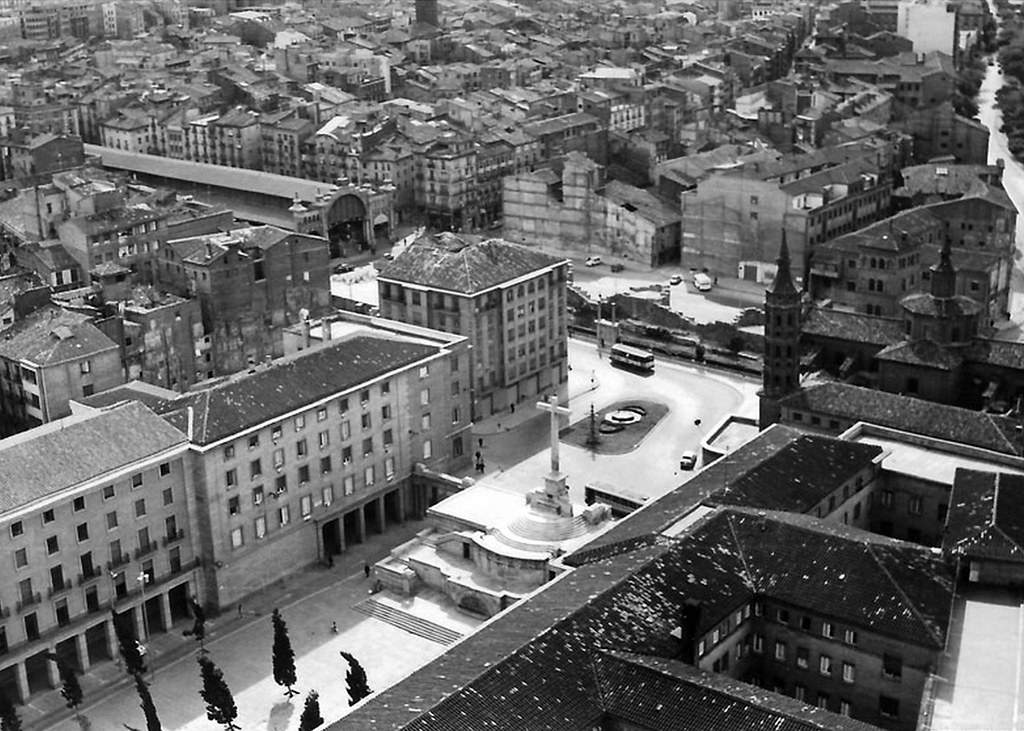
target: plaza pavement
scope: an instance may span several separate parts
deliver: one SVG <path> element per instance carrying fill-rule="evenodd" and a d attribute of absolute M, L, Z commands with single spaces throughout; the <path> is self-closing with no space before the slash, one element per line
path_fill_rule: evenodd
<path fill-rule="evenodd" d="M 427 526 L 426 521 L 411 521 L 382 535 L 375 535 L 337 559 L 333 569 L 311 568 L 261 589 L 243 602 L 244 616 L 230 610 L 209 622 L 207 646 L 236 698 L 242 730 L 294 731 L 306 692 L 317 689 L 324 718 L 338 718 L 347 708 L 344 677 L 346 668 L 338 653 L 342 649 L 353 653 L 366 668 L 371 688 L 381 690 L 443 652 L 445 647 L 355 611 L 352 607 L 368 595 L 362 566 L 385 556 L 390 548 L 408 540 Z M 571 338 L 569 388 L 572 423 L 586 416 L 592 403 L 596 409 L 620 399 L 644 398 L 665 402 L 671 411 L 632 452 L 622 455 L 599 455 L 562 443 L 562 470 L 568 475 L 573 499 L 582 503 L 584 484 L 596 478 L 647 495 L 661 494 L 694 474 L 679 471 L 679 454 L 686 450 L 695 450 L 709 428 L 727 413 L 756 411 L 756 379 L 659 359 L 654 375 L 645 376 L 612 367 L 592 342 Z M 474 439 L 483 439 L 487 481 L 523 493 L 541 484 L 548 467 L 548 415 L 538 412 L 531 399 L 511 413 L 494 416 L 475 425 Z M 124 723 L 138 727 L 144 724 L 134 688 L 111 661 L 95 666 L 81 678 L 86 700 L 82 724 L 72 719 L 56 690 L 34 697 L 31 705 L 20 709 L 28 730 L 51 728 L 60 731 L 122 729 Z M 155 658 L 155 681 L 151 689 L 164 728 L 197 731 L 217 728 L 206 717 L 200 696 L 195 643 L 180 636 L 187 625 L 179 623 L 170 633 L 154 635 L 149 645 Z M 271 677 L 269 613 L 278 606 L 288 624 L 296 658 L 300 694 L 288 702 Z M 466 631 L 468 618 L 453 608 L 433 611 L 430 620 L 461 632 Z M 330 621 L 338 622 L 339 634 L 330 633 Z"/>

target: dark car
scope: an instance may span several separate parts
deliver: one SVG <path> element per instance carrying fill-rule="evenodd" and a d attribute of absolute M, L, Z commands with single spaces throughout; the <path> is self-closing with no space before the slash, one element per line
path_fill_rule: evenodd
<path fill-rule="evenodd" d="M 350 263 L 343 262 L 336 265 L 333 269 L 333 273 L 338 274 L 350 273 L 350 272 L 354 271 L 354 267 Z"/>

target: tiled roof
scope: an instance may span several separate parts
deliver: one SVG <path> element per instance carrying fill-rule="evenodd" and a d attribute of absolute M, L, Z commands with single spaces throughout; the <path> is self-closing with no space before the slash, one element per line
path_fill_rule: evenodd
<path fill-rule="evenodd" d="M 1017 429 L 1017 421 L 1008 417 L 948 405 L 843 383 L 832 382 L 806 387 L 780 401 L 782 407 L 825 416 L 834 416 L 849 421 L 860 421 L 931 437 L 949 440 L 1006 454 L 1024 455 L 1024 443 Z"/>
<path fill-rule="evenodd" d="M 725 675 L 705 672 L 681 661 L 621 652 L 609 651 L 595 654 L 593 666 L 606 714 L 649 729 L 691 731 L 808 731 L 816 729 L 832 731 L 871 731 L 877 727 L 805 704 L 792 698 L 732 679 Z"/>
<path fill-rule="evenodd" d="M 965 361 L 972 363 L 978 363 L 1020 370 L 1024 369 L 1024 343 L 981 339 L 977 339 L 965 353 Z"/>
<path fill-rule="evenodd" d="M 87 316 L 54 307 L 43 307 L 33 312 L 21 320 L 17 321 L 0 336 L 0 356 L 13 360 L 24 360 L 42 366 L 80 359 L 94 354 L 117 349 L 117 345 L 93 324 L 89 320 Z"/>
<path fill-rule="evenodd" d="M 959 468 L 956 473 L 949 500 L 949 508 L 943 542 L 944 550 L 970 556 L 1005 560 L 1024 561 L 1024 475 L 983 472 Z"/>
<path fill-rule="evenodd" d="M 916 293 L 903 297 L 900 301 L 901 306 L 906 310 L 914 314 L 935 317 L 977 315 L 983 308 L 977 301 L 965 296 L 955 296 L 947 300 L 939 299 L 928 293 Z"/>
<path fill-rule="evenodd" d="M 650 536 L 660 533 L 724 486 L 736 480 L 805 434 L 802 430 L 787 425 L 775 424 L 724 457 L 707 466 L 682 485 L 660 497 L 645 504 L 642 509 L 630 515 L 629 521 L 624 519 L 564 560 L 568 565 L 578 565 L 602 557 L 613 555 L 616 551 L 627 551 L 638 545 L 650 542 Z"/>
<path fill-rule="evenodd" d="M 130 465 L 186 442 L 185 435 L 139 403 L 126 403 L 95 414 L 70 416 L 0 441 L 0 473 L 3 477 L 3 488 L 0 492 L 0 510 L 7 511 Z"/>
<path fill-rule="evenodd" d="M 880 361 L 886 361 L 942 370 L 952 370 L 957 368 L 963 363 L 963 357 L 958 351 L 930 340 L 905 341 L 886 347 L 877 353 L 875 358 Z"/>
<path fill-rule="evenodd" d="M 813 308 L 804 316 L 801 326 L 802 335 L 824 338 L 836 339 L 883 346 L 900 342 L 905 338 L 903 322 L 899 319 L 880 317 L 831 309 Z"/>
<path fill-rule="evenodd" d="M 782 510 L 803 513 L 807 512 L 819 503 L 839 486 L 870 465 L 883 452 L 880 446 L 856 443 L 821 436 L 805 435 L 792 442 L 711 496 L 709 503 Z"/>
<path fill-rule="evenodd" d="M 186 430 L 188 406 L 194 409 L 192 441 L 197 444 L 208 444 L 330 396 L 353 388 L 373 378 L 422 360 L 438 352 L 437 347 L 414 342 L 369 335 L 360 335 L 335 344 L 303 352 L 294 357 L 279 360 L 253 373 L 244 373 L 204 389 L 190 393 L 156 408 L 181 430 Z"/>
<path fill-rule="evenodd" d="M 597 667 L 606 651 L 667 658 L 676 657 L 678 646 L 673 634 L 686 601 L 697 601 L 702 611 L 698 631 L 709 629 L 757 596 L 763 596 L 934 650 L 943 648 L 953 586 L 950 570 L 930 549 L 849 528 L 840 524 L 791 515 L 731 509 L 716 514 L 684 536 L 580 567 L 551 584 L 327 729 L 395 729 L 423 731 L 464 731 L 470 718 L 474 729 L 589 729 L 609 712 L 651 714 L 664 693 L 679 693 L 690 704 L 702 699 L 719 707 L 715 725 L 688 724 L 665 713 L 666 722 L 648 727 L 663 729 L 757 728 L 774 712 L 776 728 L 862 729 L 864 724 L 809 712 L 749 687 L 747 703 L 735 698 L 740 684 L 696 674 L 665 687 L 668 665 L 660 666 L 665 677 L 650 686 L 636 681 L 626 688 Z M 689 681 L 696 699 L 684 689 Z"/>
<path fill-rule="evenodd" d="M 408 283 L 465 294 L 474 294 L 536 271 L 563 263 L 566 259 L 499 239 L 481 240 L 475 237 L 444 233 L 421 237 L 381 270 L 380 279 Z"/>

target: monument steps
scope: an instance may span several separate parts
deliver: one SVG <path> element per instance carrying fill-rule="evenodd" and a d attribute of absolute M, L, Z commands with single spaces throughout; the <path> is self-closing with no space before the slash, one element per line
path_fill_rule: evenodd
<path fill-rule="evenodd" d="M 560 541 L 579 537 L 587 533 L 588 525 L 582 515 L 573 516 L 571 520 L 563 519 L 552 521 L 538 520 L 527 514 L 518 518 L 508 525 L 508 530 L 516 537 L 543 542 Z"/>
<path fill-rule="evenodd" d="M 362 613 L 392 625 L 422 638 L 447 646 L 459 640 L 463 635 L 456 631 L 383 603 L 371 597 L 354 605 L 354 609 Z"/>

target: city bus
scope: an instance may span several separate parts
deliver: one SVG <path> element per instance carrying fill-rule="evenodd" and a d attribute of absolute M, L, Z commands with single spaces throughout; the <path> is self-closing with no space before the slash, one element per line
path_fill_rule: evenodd
<path fill-rule="evenodd" d="M 584 492 L 586 505 L 592 505 L 596 503 L 601 503 L 609 506 L 614 517 L 621 518 L 639 508 L 647 501 L 647 497 L 601 482 L 596 482 L 585 485 Z"/>
<path fill-rule="evenodd" d="M 655 365 L 654 356 L 651 352 L 638 348 L 618 343 L 612 346 L 610 350 L 610 362 L 614 365 L 645 372 L 653 372 Z"/>

